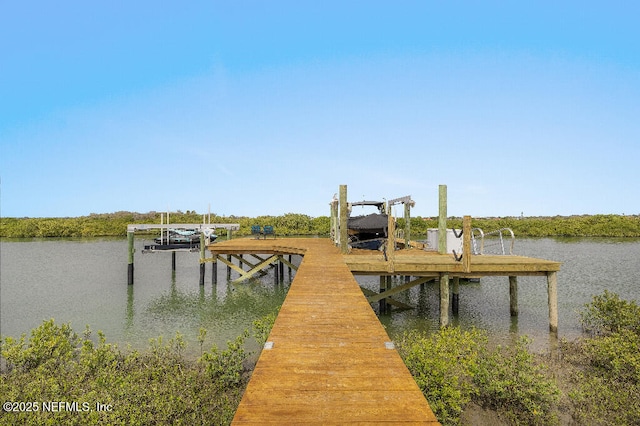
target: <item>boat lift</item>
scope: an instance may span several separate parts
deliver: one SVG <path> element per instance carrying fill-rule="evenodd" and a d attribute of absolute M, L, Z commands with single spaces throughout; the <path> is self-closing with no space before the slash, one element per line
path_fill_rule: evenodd
<path fill-rule="evenodd" d="M 240 224 L 234 224 L 224 223 L 210 224 L 205 223 L 199 224 L 162 223 L 160 224 L 129 224 L 127 227 L 128 249 L 128 285 L 132 285 L 134 280 L 134 235 L 136 231 L 146 231 L 156 229 L 160 229 L 162 234 L 166 231 L 168 236 L 169 230 L 174 229 L 184 229 L 193 230 L 200 234 L 199 242 L 194 242 L 175 244 L 171 244 L 168 239 L 166 245 L 161 238 L 161 243 L 146 246 L 142 253 L 160 251 L 167 251 L 172 252 L 172 261 L 173 269 L 175 269 L 175 251 L 200 251 L 200 280 L 202 284 L 204 280 L 204 270 L 205 246 L 214 239 L 216 229 L 227 229 L 227 238 L 230 239 L 232 231 L 236 231 L 240 229 Z"/>

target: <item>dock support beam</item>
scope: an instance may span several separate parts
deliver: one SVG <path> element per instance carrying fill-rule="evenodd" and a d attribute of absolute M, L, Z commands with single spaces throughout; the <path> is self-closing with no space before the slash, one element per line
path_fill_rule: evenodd
<path fill-rule="evenodd" d="M 340 210 L 339 215 L 340 215 L 339 224 L 339 235 L 341 254 L 348 254 L 348 230 L 347 226 L 348 218 L 347 185 L 340 185 L 339 190 L 339 206 Z"/>
<path fill-rule="evenodd" d="M 446 254 L 447 250 L 447 189 L 446 185 L 439 185 L 439 209 L 438 232 L 438 250 L 439 254 Z"/>
<path fill-rule="evenodd" d="M 279 277 L 280 283 L 284 283 L 284 256 L 280 254 L 279 259 L 278 265 L 279 269 Z"/>
<path fill-rule="evenodd" d="M 452 312 L 454 316 L 457 316 L 459 311 L 459 284 L 460 278 L 455 276 L 452 280 L 453 282 L 451 295 L 452 299 Z"/>
<path fill-rule="evenodd" d="M 551 332 L 557 333 L 558 329 L 558 319 L 557 296 L 557 272 L 547 272 L 548 295 L 549 315 L 549 327 Z"/>
<path fill-rule="evenodd" d="M 440 327 L 446 327 L 449 323 L 449 275 L 445 273 L 440 274 Z"/>
<path fill-rule="evenodd" d="M 439 254 L 446 254 L 447 250 L 447 231 L 446 227 L 447 221 L 447 189 L 446 185 L 439 185 L 439 213 L 438 250 Z M 449 322 L 449 274 L 444 273 L 440 275 L 440 327 L 446 327 Z"/>
<path fill-rule="evenodd" d="M 509 284 L 510 306 L 510 315 L 513 317 L 518 316 L 518 289 L 517 276 L 509 276 Z"/>
<path fill-rule="evenodd" d="M 463 250 L 462 257 L 463 271 L 468 274 L 471 270 L 471 217 L 467 215 L 463 217 Z"/>
<path fill-rule="evenodd" d="M 405 226 L 404 230 L 405 248 L 410 248 L 411 232 L 411 225 L 410 210 L 411 206 L 410 203 L 404 203 L 404 212 Z"/>
<path fill-rule="evenodd" d="M 212 262 L 212 285 L 217 285 L 217 278 L 218 280 L 217 273 L 217 256 L 214 256 Z"/>
<path fill-rule="evenodd" d="M 392 207 L 391 203 L 387 203 L 388 226 L 387 227 L 387 246 L 386 251 L 387 257 L 390 262 L 394 262 L 393 261 L 395 254 L 396 239 L 395 236 L 395 221 L 392 212 Z"/>
<path fill-rule="evenodd" d="M 134 244 L 134 232 L 127 232 L 128 244 L 128 285 L 133 285 L 134 281 L 134 251 L 135 253 Z"/>
<path fill-rule="evenodd" d="M 199 283 L 202 287 L 204 285 L 205 277 L 205 240 L 204 233 L 200 233 L 200 272 Z"/>
<path fill-rule="evenodd" d="M 384 293 L 391 288 L 391 276 L 386 276 L 380 275 L 380 293 Z M 389 313 L 389 306 L 386 298 L 381 298 L 379 301 L 379 312 L 381 315 Z"/>
<path fill-rule="evenodd" d="M 333 242 L 336 246 L 339 245 L 339 210 L 338 212 L 339 206 L 339 200 L 334 196 L 330 204 L 330 211 L 331 223 L 330 227 L 331 231 L 331 237 L 333 238 Z"/>

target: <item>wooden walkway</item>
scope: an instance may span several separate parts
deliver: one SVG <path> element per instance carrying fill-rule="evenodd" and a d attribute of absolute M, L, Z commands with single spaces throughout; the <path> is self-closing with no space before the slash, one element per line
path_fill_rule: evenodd
<path fill-rule="evenodd" d="M 272 254 L 304 254 L 303 259 L 293 281 L 234 418 L 233 424 L 334 424 L 357 423 L 418 424 L 439 424 L 427 402 L 390 340 L 352 274 L 338 248 L 328 239 L 300 239 L 256 240 L 242 239 L 216 243 L 208 247 L 214 255 L 251 253 Z"/>

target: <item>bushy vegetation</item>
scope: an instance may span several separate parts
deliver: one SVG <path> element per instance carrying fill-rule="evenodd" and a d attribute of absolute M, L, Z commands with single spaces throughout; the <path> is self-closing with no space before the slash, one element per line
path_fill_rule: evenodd
<path fill-rule="evenodd" d="M 144 214 L 127 212 L 118 212 L 109 214 L 93 214 L 89 216 L 66 218 L 0 218 L 0 237 L 13 238 L 84 237 L 126 236 L 127 230 L 127 225 L 136 223 L 145 224 L 161 224 L 161 212 L 152 212 Z M 274 227 L 278 235 L 329 235 L 330 219 L 323 216 L 315 218 L 301 214 L 290 213 L 280 216 L 261 216 L 254 218 L 231 216 L 223 217 L 211 214 L 211 223 L 235 223 L 240 224 L 240 230 L 233 234 L 242 236 L 251 234 L 251 225 L 270 225 Z M 171 223 L 190 223 L 197 224 L 203 222 L 203 215 L 189 211 L 171 213 L 170 218 Z"/>
<path fill-rule="evenodd" d="M 578 237 L 640 237 L 640 216 L 594 215 L 593 216 L 498 218 L 473 218 L 471 225 L 489 232 L 502 228 L 511 228 L 518 237 L 555 237 L 559 236 Z M 0 237 L 15 238 L 71 237 L 125 236 L 128 223 L 160 223 L 161 214 L 157 212 L 144 213 L 118 212 L 109 214 L 94 214 L 87 216 L 71 218 L 0 218 Z M 211 223 L 239 223 L 241 229 L 234 234 L 241 236 L 250 234 L 252 225 L 273 225 L 278 235 L 330 235 L 330 218 L 326 216 L 312 217 L 302 214 L 289 213 L 279 216 L 259 216 L 255 218 L 234 216 L 220 216 L 212 214 Z M 424 239 L 428 228 L 438 228 L 437 218 L 413 217 L 411 221 L 412 239 Z M 171 213 L 171 223 L 202 223 L 204 216 L 192 211 Z M 462 218 L 449 218 L 447 226 L 461 228 Z M 400 229 L 404 229 L 404 218 L 398 218 L 396 226 Z"/>
<path fill-rule="evenodd" d="M 482 406 L 494 409 L 512 424 L 533 425 L 541 425 L 556 424 L 558 420 L 554 410 L 560 395 L 557 385 L 547 373 L 546 365 L 536 361 L 534 355 L 527 349 L 530 341 L 526 336 L 522 336 L 514 345 L 506 347 L 499 347 L 492 351 L 486 352 L 480 357 L 478 370 L 472 381 L 477 387 L 477 402 Z"/>
<path fill-rule="evenodd" d="M 33 330 L 29 339 L 24 335 L 17 339 L 7 337 L 3 339 L 1 351 L 3 366 L 0 376 L 0 393 L 4 404 L 8 401 L 28 403 L 15 412 L 0 409 L 0 425 L 51 424 L 81 425 L 92 424 L 186 424 L 229 424 L 237 408 L 248 379 L 245 365 L 250 354 L 245 351 L 244 344 L 249 335 L 248 330 L 221 350 L 214 345 L 207 351 L 202 350 L 207 332 L 201 328 L 198 339 L 201 346 L 201 355 L 196 361 L 184 355 L 185 343 L 180 333 L 165 344 L 162 338 L 152 339 L 148 351 L 121 351 L 117 346 L 107 343 L 104 335 L 98 331 L 97 342 L 88 329 L 79 337 L 68 324 L 59 325 L 50 320 Z M 258 321 L 262 327 L 272 321 L 272 315 Z"/>
<path fill-rule="evenodd" d="M 588 336 L 584 340 L 576 342 L 564 342 L 566 359 L 572 370 L 573 385 L 569 395 L 576 406 L 574 417 L 580 424 L 606 425 L 610 424 L 631 425 L 640 424 L 640 308 L 635 301 L 625 301 L 615 294 L 605 291 L 603 295 L 595 296 L 582 313 L 582 321 Z"/>
<path fill-rule="evenodd" d="M 480 350 L 486 346 L 486 335 L 478 330 L 464 331 L 456 327 L 445 328 L 430 336 L 415 331 L 405 332 L 397 342 L 397 347 L 404 361 L 426 398 L 437 417 L 442 424 L 456 424 L 462 412 L 476 391 L 472 381 L 478 369 Z"/>
<path fill-rule="evenodd" d="M 524 337 L 514 345 L 506 348 L 499 347 L 490 351 L 488 347 L 486 334 L 479 330 L 463 331 L 456 327 L 448 327 L 431 335 L 415 332 L 407 332 L 400 339 L 398 343 L 400 353 L 442 425 L 459 425 L 460 417 L 466 406 L 472 401 L 482 406 L 496 411 L 499 415 L 512 424 L 557 424 L 554 408 L 559 398 L 559 390 L 551 378 L 544 374 L 544 366 L 536 361 L 528 349 L 528 340 Z"/>
<path fill-rule="evenodd" d="M 600 215 L 561 216 L 545 217 L 512 217 L 490 218 L 472 218 L 472 227 L 481 229 L 485 232 L 489 232 L 504 228 L 511 228 L 517 237 L 640 237 L 640 215 Z M 438 228 L 437 219 L 411 218 L 411 228 L 412 236 L 415 232 L 422 234 L 426 233 L 426 228 Z M 462 218 L 449 218 L 447 222 L 448 228 L 462 228 Z M 399 219 L 399 226 L 403 226 L 403 219 Z"/>
<path fill-rule="evenodd" d="M 640 425 L 640 308 L 635 301 L 627 301 L 606 290 L 602 295 L 594 296 L 581 314 L 586 337 L 573 342 L 561 341 L 559 351 L 553 354 L 533 354 L 528 350 L 529 340 L 525 335 L 509 347 L 488 348 L 486 334 L 478 330 L 463 331 L 456 327 L 445 328 L 430 335 L 413 331 L 404 333 L 397 341 L 399 351 L 442 425 L 459 425 L 465 409 L 474 404 L 494 412 L 497 418 L 508 424 L 538 425 L 567 424 L 611 425 Z"/>

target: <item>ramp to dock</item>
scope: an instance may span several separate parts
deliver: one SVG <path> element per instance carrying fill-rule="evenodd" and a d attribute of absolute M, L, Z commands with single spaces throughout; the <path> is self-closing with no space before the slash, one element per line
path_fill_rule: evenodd
<path fill-rule="evenodd" d="M 289 239 L 280 241 L 232 240 L 221 244 L 222 251 L 265 253 L 272 252 L 305 254 L 294 279 L 233 420 L 233 424 L 342 424 L 346 423 L 439 424 L 429 405 L 366 299 L 339 251 L 328 239 Z M 211 246 L 212 252 L 218 251 Z"/>

